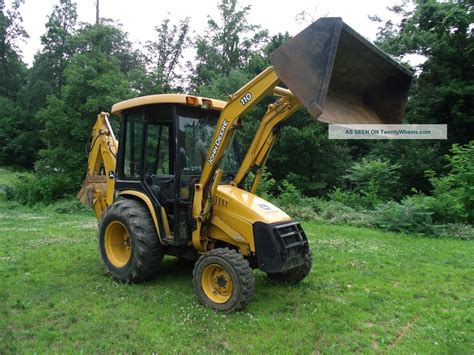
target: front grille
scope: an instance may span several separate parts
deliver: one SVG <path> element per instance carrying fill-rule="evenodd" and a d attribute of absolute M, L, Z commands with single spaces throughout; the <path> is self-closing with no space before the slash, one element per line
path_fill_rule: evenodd
<path fill-rule="evenodd" d="M 307 239 L 305 234 L 299 223 L 295 222 L 289 222 L 291 223 L 281 224 L 274 227 L 274 231 L 283 243 L 283 247 L 281 251 L 282 255 L 290 258 L 295 257 L 302 255 L 307 248 Z"/>
<path fill-rule="evenodd" d="M 293 221 L 281 223 L 269 224 L 262 222 L 258 222 L 254 223 L 254 235 L 258 266 L 263 272 L 273 273 L 282 272 L 296 267 L 303 264 L 309 248 L 308 242 L 306 236 L 299 223 Z"/>

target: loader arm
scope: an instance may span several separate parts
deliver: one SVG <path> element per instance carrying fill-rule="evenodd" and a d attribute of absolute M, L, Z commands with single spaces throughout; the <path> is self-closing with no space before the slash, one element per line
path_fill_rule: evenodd
<path fill-rule="evenodd" d="M 244 114 L 260 102 L 263 98 L 272 93 L 280 80 L 272 67 L 269 67 L 245 85 L 234 94 L 230 98 L 227 104 L 220 114 L 207 156 L 199 182 L 195 187 L 192 216 L 196 223 L 196 227 L 192 233 L 192 242 L 194 247 L 199 251 L 205 251 L 207 247 L 207 234 L 205 228 L 202 228 L 211 216 L 211 207 L 220 178 L 223 170 L 217 169 L 226 149 L 234 137 L 238 122 L 239 117 Z"/>
<path fill-rule="evenodd" d="M 240 166 L 232 182 L 233 185 L 240 186 L 252 169 L 257 168 L 256 174 L 251 187 L 250 192 L 255 193 L 259 184 L 263 172 L 263 168 L 270 152 L 278 136 L 275 127 L 290 116 L 299 109 L 301 105 L 294 95 L 289 90 L 278 87 L 275 87 L 273 94 L 281 97 L 274 103 L 269 105 L 266 113 L 261 120 L 254 137 Z"/>
<path fill-rule="evenodd" d="M 113 202 L 115 182 L 115 177 L 116 159 L 118 147 L 118 143 L 108 120 L 109 114 L 103 112 L 97 116 L 97 120 L 92 130 L 92 140 L 88 160 L 88 164 L 87 173 L 82 187 L 76 197 L 83 203 L 91 206 L 94 210 L 98 220 L 101 218 L 107 206 Z"/>

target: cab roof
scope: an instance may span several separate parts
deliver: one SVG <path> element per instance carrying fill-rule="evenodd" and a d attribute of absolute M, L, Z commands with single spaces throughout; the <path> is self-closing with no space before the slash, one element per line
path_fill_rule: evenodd
<path fill-rule="evenodd" d="M 190 95 L 178 94 L 158 94 L 156 95 L 151 95 L 139 97 L 120 102 L 112 106 L 111 114 L 120 115 L 124 112 L 122 111 L 141 106 L 159 104 L 164 104 L 166 103 L 187 105 L 193 107 L 199 107 L 211 103 L 209 108 L 220 111 L 226 106 L 226 102 L 220 100 L 212 99 Z M 203 98 L 206 101 L 203 105 Z"/>

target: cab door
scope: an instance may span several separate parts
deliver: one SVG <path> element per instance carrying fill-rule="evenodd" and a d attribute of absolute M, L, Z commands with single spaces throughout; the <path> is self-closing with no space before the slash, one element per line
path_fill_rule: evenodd
<path fill-rule="evenodd" d="M 121 124 L 119 151 L 117 162 L 116 187 L 118 191 L 131 190 L 142 192 L 151 199 L 159 223 L 160 233 L 164 242 L 168 239 L 172 240 L 176 230 L 174 221 L 175 209 L 175 152 L 173 114 L 174 110 L 172 105 L 164 105 L 139 107 L 124 113 Z M 165 223 L 162 216 L 162 209 L 164 207 L 171 233 L 167 233 L 164 227 Z"/>

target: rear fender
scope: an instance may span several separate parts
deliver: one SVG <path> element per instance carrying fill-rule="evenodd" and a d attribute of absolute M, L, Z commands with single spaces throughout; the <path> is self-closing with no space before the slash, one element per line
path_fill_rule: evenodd
<path fill-rule="evenodd" d="M 161 243 L 162 241 L 162 236 L 160 228 L 159 219 L 156 213 L 152 202 L 150 198 L 144 193 L 132 190 L 124 190 L 119 192 L 119 196 L 127 198 L 131 198 L 143 202 L 147 207 L 151 215 L 154 222 L 155 227 Z M 166 218 L 166 226 L 167 224 L 167 219 L 166 215 L 162 215 L 161 218 Z"/>

